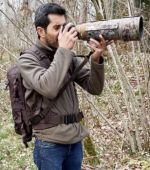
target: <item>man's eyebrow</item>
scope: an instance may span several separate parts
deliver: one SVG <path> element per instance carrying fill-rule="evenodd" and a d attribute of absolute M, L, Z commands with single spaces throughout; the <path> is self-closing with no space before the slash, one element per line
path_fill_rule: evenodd
<path fill-rule="evenodd" d="M 61 24 L 55 24 L 57 25 L 53 25 L 53 27 L 59 27 L 63 25 Z"/>

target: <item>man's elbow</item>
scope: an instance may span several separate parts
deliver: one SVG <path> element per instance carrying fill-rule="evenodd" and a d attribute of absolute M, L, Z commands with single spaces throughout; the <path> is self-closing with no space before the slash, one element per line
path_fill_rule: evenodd
<path fill-rule="evenodd" d="M 57 95 L 58 94 L 58 90 L 52 89 L 48 89 L 44 88 L 43 90 L 42 88 L 39 90 L 35 90 L 43 96 L 49 99 L 54 99 Z M 38 89 L 39 89 L 39 88 L 38 87 Z"/>
<path fill-rule="evenodd" d="M 95 91 L 90 94 L 94 95 L 100 95 L 101 94 L 103 90 L 99 90 L 101 91 Z"/>
<path fill-rule="evenodd" d="M 45 93 L 45 97 L 50 98 L 48 99 L 53 99 L 57 96 L 58 92 L 59 91 L 53 90 L 51 91 L 49 91 Z"/>
<path fill-rule="evenodd" d="M 90 93 L 93 95 L 100 95 L 101 94 L 103 90 L 103 86 L 99 86 L 99 87 L 93 89 Z"/>
<path fill-rule="evenodd" d="M 53 99 L 57 96 L 59 89 L 58 91 L 59 87 L 58 87 L 54 84 L 53 86 L 51 83 L 51 85 L 44 81 L 37 81 L 36 86 L 37 84 L 36 88 L 37 90 L 36 91 L 40 93 L 42 95 L 46 97 L 46 98 Z"/>

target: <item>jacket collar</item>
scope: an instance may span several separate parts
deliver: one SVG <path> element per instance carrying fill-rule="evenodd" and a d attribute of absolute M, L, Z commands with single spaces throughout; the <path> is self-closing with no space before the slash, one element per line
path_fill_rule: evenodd
<path fill-rule="evenodd" d="M 56 52 L 57 48 L 48 47 L 48 46 L 44 44 L 38 39 L 37 40 L 35 45 L 47 56 L 52 57 L 53 57 Z M 43 55 L 43 57 L 44 57 L 44 56 Z"/>

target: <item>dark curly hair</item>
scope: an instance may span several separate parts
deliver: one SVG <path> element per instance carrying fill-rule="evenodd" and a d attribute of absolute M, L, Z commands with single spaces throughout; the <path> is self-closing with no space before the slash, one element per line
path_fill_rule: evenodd
<path fill-rule="evenodd" d="M 34 21 L 36 29 L 39 26 L 45 29 L 46 31 L 48 24 L 49 26 L 50 20 L 48 17 L 49 14 L 53 14 L 64 15 L 67 19 L 66 11 L 63 7 L 55 3 L 45 3 L 47 4 L 43 4 L 39 6 L 35 13 L 35 21 Z"/>

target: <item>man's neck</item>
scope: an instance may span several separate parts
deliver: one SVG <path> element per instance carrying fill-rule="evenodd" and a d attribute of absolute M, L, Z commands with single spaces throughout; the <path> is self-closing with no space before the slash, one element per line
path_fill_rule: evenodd
<path fill-rule="evenodd" d="M 46 48 L 51 51 L 56 51 L 58 49 L 49 45 L 47 45 L 46 41 L 42 39 L 39 39 L 40 43 Z"/>

